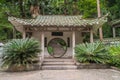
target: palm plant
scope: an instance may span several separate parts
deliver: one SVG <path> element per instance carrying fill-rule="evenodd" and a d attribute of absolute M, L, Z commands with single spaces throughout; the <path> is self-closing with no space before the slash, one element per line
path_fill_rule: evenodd
<path fill-rule="evenodd" d="M 13 66 L 15 67 L 19 67 L 24 66 L 26 68 L 30 66 L 32 63 L 33 65 L 33 60 L 37 58 L 38 58 L 38 52 L 39 54 L 41 50 L 40 50 L 39 46 L 39 42 L 34 39 L 15 39 L 5 44 L 4 48 L 3 46 L 3 51 L 2 62 L 3 62 L 2 66 L 5 67 L 9 68 Z"/>
<path fill-rule="evenodd" d="M 97 42 L 95 43 L 86 43 L 80 44 L 75 47 L 76 57 L 77 60 L 82 63 L 103 63 L 103 64 L 107 62 L 109 59 L 109 54 L 108 54 L 106 49 L 105 48 L 102 44 L 101 42 Z"/>

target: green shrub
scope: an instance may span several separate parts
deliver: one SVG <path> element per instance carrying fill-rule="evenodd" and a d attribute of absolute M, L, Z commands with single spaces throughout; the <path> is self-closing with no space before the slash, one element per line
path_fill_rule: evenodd
<path fill-rule="evenodd" d="M 23 66 L 25 67 L 29 67 L 32 63 L 33 65 L 33 60 L 36 58 L 38 58 L 38 53 L 40 53 L 40 51 L 41 51 L 39 46 L 39 42 L 34 39 L 15 39 L 5 44 L 5 46 L 3 48 L 3 53 L 2 60 L 3 64 L 2 65 L 3 67 L 7 67 L 8 68 L 12 66 L 19 67 Z"/>
<path fill-rule="evenodd" d="M 80 44 L 75 47 L 76 58 L 79 62 L 84 63 L 103 63 L 104 64 L 109 61 L 109 55 L 103 44 L 99 42 L 95 42 L 97 43 L 86 43 Z"/>
<path fill-rule="evenodd" d="M 110 53 L 111 57 L 110 61 L 110 65 L 120 67 L 120 45 L 118 46 L 113 46 L 108 49 L 108 50 Z"/>

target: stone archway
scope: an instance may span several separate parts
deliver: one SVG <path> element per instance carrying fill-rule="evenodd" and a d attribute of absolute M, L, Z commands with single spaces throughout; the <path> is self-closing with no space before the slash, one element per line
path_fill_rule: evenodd
<path fill-rule="evenodd" d="M 53 38 L 53 39 L 49 41 L 47 48 L 49 54 L 54 57 L 56 58 L 60 58 L 60 57 L 64 56 L 65 52 L 66 54 L 67 49 L 67 45 L 65 41 L 63 39 L 59 38 Z"/>

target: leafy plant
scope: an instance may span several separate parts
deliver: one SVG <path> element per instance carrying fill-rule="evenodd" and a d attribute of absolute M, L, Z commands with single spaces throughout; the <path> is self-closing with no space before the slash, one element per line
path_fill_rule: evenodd
<path fill-rule="evenodd" d="M 23 66 L 25 67 L 29 67 L 32 63 L 33 65 L 33 60 L 37 58 L 38 58 L 38 52 L 39 54 L 41 50 L 40 50 L 39 46 L 39 42 L 34 39 L 30 39 L 26 38 L 28 39 L 15 39 L 5 44 L 5 46 L 3 48 L 3 53 L 2 60 L 3 64 L 2 65 L 3 67 L 7 67 L 8 68 L 12 66 L 19 67 Z"/>
<path fill-rule="evenodd" d="M 54 51 L 52 47 L 50 46 L 48 46 L 48 52 L 51 54 L 53 54 Z"/>
<path fill-rule="evenodd" d="M 109 51 L 111 55 L 110 64 L 114 66 L 118 66 L 116 67 L 120 66 L 120 45 L 118 46 L 113 46 L 109 48 Z"/>
<path fill-rule="evenodd" d="M 75 47 L 75 51 L 77 60 L 82 63 L 106 63 L 109 59 L 109 53 L 108 55 L 107 51 L 101 42 L 97 42 L 95 43 L 86 43 L 80 44 Z"/>

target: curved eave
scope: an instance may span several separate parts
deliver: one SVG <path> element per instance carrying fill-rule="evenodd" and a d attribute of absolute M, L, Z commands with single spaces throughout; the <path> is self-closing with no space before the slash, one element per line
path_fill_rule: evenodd
<path fill-rule="evenodd" d="M 81 27 L 81 28 L 94 26 L 103 24 L 103 23 L 107 22 L 106 16 L 100 18 L 92 19 L 81 19 L 81 17 L 79 16 L 53 16 L 49 15 L 51 16 L 39 16 L 35 19 L 22 19 L 14 17 L 8 17 L 8 20 L 15 26 L 17 30 L 21 32 L 23 31 L 23 27 L 26 26 L 33 27 L 37 26 L 35 27 Z"/>
<path fill-rule="evenodd" d="M 16 28 L 16 30 L 22 33 L 23 33 L 23 25 L 16 21 L 10 20 L 8 19 L 11 24 Z"/>
<path fill-rule="evenodd" d="M 111 23 L 112 27 L 120 27 L 120 19 L 115 20 L 111 21 Z"/>

